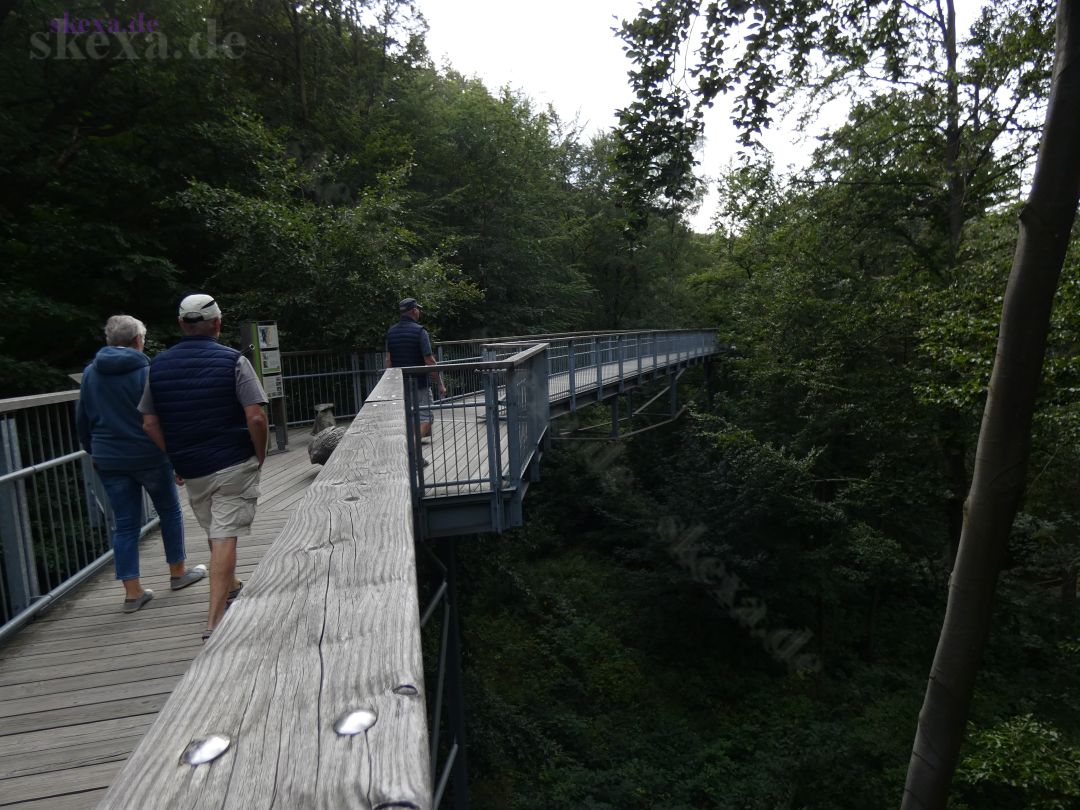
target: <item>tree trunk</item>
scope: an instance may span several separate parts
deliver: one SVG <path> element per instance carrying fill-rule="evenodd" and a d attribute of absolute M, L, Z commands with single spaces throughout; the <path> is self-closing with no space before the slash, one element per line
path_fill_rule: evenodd
<path fill-rule="evenodd" d="M 956 440 L 949 440 L 945 452 L 946 475 L 950 492 L 945 504 L 947 523 L 947 543 L 945 553 L 945 565 L 948 572 L 953 570 L 964 523 L 964 509 L 965 499 L 963 495 L 968 479 L 966 464 L 966 454 L 957 444 Z"/>
<path fill-rule="evenodd" d="M 1060 0 L 1057 12 L 1057 36 L 1054 77 L 1031 195 L 1020 217 L 1019 237 L 1004 302 L 996 356 L 978 442 L 968 510 L 950 586 L 947 610 L 919 719 L 902 802 L 903 810 L 938 810 L 944 808 L 958 759 L 979 663 L 989 633 L 995 588 L 1009 533 L 1023 492 L 1030 449 L 1030 430 L 1036 392 L 1039 385 L 1052 304 L 1080 197 L 1080 39 L 1080 0 Z"/>
<path fill-rule="evenodd" d="M 293 59 L 296 76 L 301 122 L 305 125 L 309 123 L 309 108 L 307 94 L 304 42 L 303 8 L 295 6 L 287 0 L 282 0 L 282 4 L 291 25 L 293 36 Z"/>

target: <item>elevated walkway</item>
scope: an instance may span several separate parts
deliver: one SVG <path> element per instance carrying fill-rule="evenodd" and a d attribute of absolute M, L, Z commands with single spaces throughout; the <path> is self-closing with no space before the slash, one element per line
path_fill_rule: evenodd
<path fill-rule="evenodd" d="M 521 523 L 521 500 L 536 475 L 552 418 L 677 371 L 716 352 L 708 332 L 638 333 L 562 336 L 445 347 L 447 397 L 434 404 L 433 442 L 416 444 L 422 406 L 417 395 L 431 369 L 393 370 L 383 376 L 323 470 L 308 464 L 304 432 L 292 433 L 289 452 L 268 456 L 254 535 L 239 546 L 245 592 L 206 646 L 198 640 L 206 611 L 206 584 L 170 593 L 157 533 L 143 542 L 144 583 L 157 594 L 147 607 L 132 616 L 119 613 L 120 589 L 105 569 L 0 648 L 0 808 L 322 808 L 435 808 L 449 789 L 456 807 L 467 807 L 462 706 L 460 697 L 452 536 L 463 532 L 498 531 Z M 0 511 L 40 476 L 72 468 L 70 492 L 89 493 L 90 479 L 73 473 L 85 460 L 61 446 L 55 459 L 0 476 Z M 421 626 L 441 613 L 438 670 L 424 675 L 419 642 Z M 443 573 L 427 605 L 420 606 L 415 556 L 423 554 Z M 189 562 L 206 562 L 199 531 L 185 506 Z M 189 758 L 192 746 L 207 740 L 228 742 L 203 764 Z M 68 512 L 93 511 L 85 502 Z"/>

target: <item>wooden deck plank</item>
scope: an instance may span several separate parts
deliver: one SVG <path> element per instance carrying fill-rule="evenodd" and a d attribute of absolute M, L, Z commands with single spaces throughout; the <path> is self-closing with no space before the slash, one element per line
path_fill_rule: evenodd
<path fill-rule="evenodd" d="M 106 763 L 122 763 L 130 753 L 134 739 L 142 735 L 152 722 L 148 716 L 143 724 L 131 727 L 126 733 L 110 739 L 97 739 L 92 742 L 60 747 L 51 747 L 28 754 L 24 752 L 9 766 L 4 758 L 0 756 L 0 771 L 9 779 L 47 774 L 53 775 L 71 769 Z"/>
<path fill-rule="evenodd" d="M 46 798 L 16 803 L 8 806 L 20 810 L 83 810 L 95 807 L 100 799 L 105 793 L 105 788 L 99 788 L 62 795 L 50 796 Z"/>
<path fill-rule="evenodd" d="M 13 759 L 22 753 L 35 753 L 55 748 L 64 748 L 86 744 L 86 740 L 112 740 L 136 736 L 136 730 L 148 728 L 152 721 L 152 715 L 142 715 L 113 718 L 98 722 L 72 725 L 64 728 L 34 731 L 0 737 L 0 758 L 4 759 L 8 768 L 14 769 Z M 5 768 L 0 768 L 0 774 L 9 773 Z M 133 741 L 130 747 L 134 747 Z"/>
<path fill-rule="evenodd" d="M 63 708 L 6 718 L 0 731 L 0 736 L 38 730 L 52 729 L 75 724 L 82 724 L 124 716 L 132 716 L 156 713 L 164 703 L 168 695 L 168 691 L 131 699 L 122 699 Z M 0 793 L 4 783 L 0 780 Z"/>
<path fill-rule="evenodd" d="M 14 777 L 0 781 L 0 807 L 14 807 L 25 808 L 22 802 L 36 800 L 47 802 L 39 806 L 53 808 L 59 805 L 58 797 L 67 794 L 82 794 L 87 791 L 97 791 L 108 786 L 122 765 L 119 760 L 69 769 L 60 773 L 52 772 L 21 777 Z M 89 796 L 70 797 L 68 807 L 91 807 L 81 803 Z"/>
<path fill-rule="evenodd" d="M 5 733 L 9 733 L 9 724 L 13 718 L 69 709 L 76 707 L 118 701 L 128 698 L 140 698 L 170 692 L 177 679 L 173 676 L 161 676 L 122 683 L 114 683 L 46 694 L 11 698 L 0 702 L 0 717 Z"/>
<path fill-rule="evenodd" d="M 29 682 L 7 686 L 0 686 L 0 706 L 6 701 L 44 695 L 52 695 L 105 685 L 138 682 L 147 679 L 173 675 L 177 676 L 182 675 L 188 665 L 185 657 L 176 661 L 133 667 L 127 667 L 102 673 L 96 673 L 73 676 L 64 676 L 44 680 L 38 679 Z"/>

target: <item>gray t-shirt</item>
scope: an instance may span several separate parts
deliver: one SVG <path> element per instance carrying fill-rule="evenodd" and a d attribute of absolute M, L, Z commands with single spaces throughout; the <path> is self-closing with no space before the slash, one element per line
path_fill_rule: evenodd
<path fill-rule="evenodd" d="M 254 369 L 246 357 L 239 355 L 236 365 L 236 389 L 238 401 L 244 406 L 259 404 L 263 405 L 267 404 L 268 400 Z M 144 414 L 156 414 L 153 401 L 148 375 L 142 396 L 138 405 L 138 410 Z"/>

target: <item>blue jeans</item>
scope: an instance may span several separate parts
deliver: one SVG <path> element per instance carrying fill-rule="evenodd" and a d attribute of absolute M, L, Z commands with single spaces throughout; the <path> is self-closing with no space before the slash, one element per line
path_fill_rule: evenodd
<path fill-rule="evenodd" d="M 114 514 L 115 524 L 112 540 L 116 578 L 120 580 L 139 578 L 139 562 L 138 543 L 142 520 L 142 489 L 146 489 L 159 516 L 166 560 L 171 564 L 186 560 L 181 508 L 171 466 L 167 461 L 156 468 L 126 471 L 97 470 Z"/>

